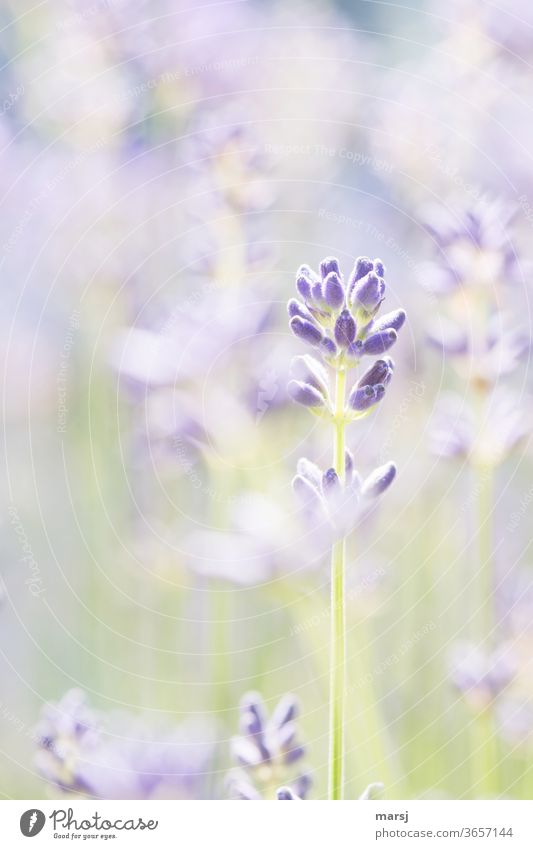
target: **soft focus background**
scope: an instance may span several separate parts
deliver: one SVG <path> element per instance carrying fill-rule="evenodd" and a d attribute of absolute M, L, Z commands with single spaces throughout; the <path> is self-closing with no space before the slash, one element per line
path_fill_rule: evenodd
<path fill-rule="evenodd" d="M 0 4 L 0 223 L 3 458 L 0 492 L 0 797 L 43 798 L 77 790 L 100 797 L 226 798 L 240 701 L 250 689 L 261 692 L 270 710 L 287 691 L 299 697 L 299 728 L 313 799 L 326 795 L 329 596 L 327 542 L 307 527 L 291 488 L 296 462 L 304 454 L 325 468 L 332 463 L 330 430 L 288 400 L 286 386 L 290 360 L 302 347 L 288 332 L 286 310 L 298 265 L 335 255 L 347 274 L 358 255 L 381 256 L 387 268 L 388 309 L 404 306 L 409 320 L 395 349 L 396 377 L 378 411 L 347 434 L 361 473 L 394 459 L 400 471 L 392 489 L 349 540 L 347 798 L 356 798 L 370 781 L 383 781 L 387 798 L 533 798 L 531 487 L 529 339 L 533 211 L 533 14 L 525 0 L 401 4 L 361 0 L 313 3 L 86 0 L 3 0 Z M 489 402 L 476 426 L 460 417 L 495 390 L 500 407 Z M 457 337 L 457 325 L 478 328 L 484 349 Z M 490 607 L 489 634 L 479 634 L 478 612 Z M 450 302 L 447 282 L 460 280 Z M 487 636 L 491 648 L 471 649 Z"/>

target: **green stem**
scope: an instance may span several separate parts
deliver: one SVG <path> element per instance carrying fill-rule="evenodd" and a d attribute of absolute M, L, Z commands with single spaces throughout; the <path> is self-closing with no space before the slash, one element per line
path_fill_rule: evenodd
<path fill-rule="evenodd" d="M 343 797 L 344 773 L 344 737 L 346 637 L 345 601 L 345 541 L 343 537 L 334 543 L 332 550 L 331 571 L 331 627 L 330 650 L 330 695 L 329 699 L 330 719 L 329 786 L 329 799 L 340 801 Z M 336 374 L 335 415 L 334 465 L 341 482 L 345 481 L 345 433 L 344 410 L 346 374 L 344 370 L 339 369 Z"/>
<path fill-rule="evenodd" d="M 489 650 L 493 641 L 494 621 L 493 599 L 494 587 L 491 524 L 493 469 L 488 465 L 478 465 L 474 468 L 477 515 L 478 585 L 476 596 L 477 612 L 474 636 L 479 645 L 485 645 Z M 499 753 L 493 717 L 489 708 L 473 718 L 472 727 L 472 746 L 473 772 L 479 779 L 476 786 L 481 798 L 493 798 L 498 795 L 500 774 Z"/>
<path fill-rule="evenodd" d="M 487 465 L 479 465 L 474 468 L 475 480 L 475 491 L 477 506 L 478 579 L 478 592 L 476 601 L 478 606 L 475 638 L 482 644 L 485 643 L 489 644 L 493 635 L 494 622 L 493 618 L 493 594 L 492 543 L 491 533 L 492 483 L 492 469 Z"/>
<path fill-rule="evenodd" d="M 498 776 L 499 756 L 497 736 L 492 712 L 489 706 L 474 716 L 472 723 L 472 754 L 476 768 L 474 775 L 478 777 L 478 781 L 474 780 L 473 788 L 475 797 L 483 799 L 495 799 L 499 794 L 499 783 Z"/>

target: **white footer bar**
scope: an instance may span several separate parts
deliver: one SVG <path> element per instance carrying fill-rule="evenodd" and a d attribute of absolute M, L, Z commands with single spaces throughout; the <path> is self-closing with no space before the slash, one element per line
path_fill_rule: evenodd
<path fill-rule="evenodd" d="M 154 801 L 0 801 L 0 823 L 1 845 L 7 847 L 29 846 L 40 847 L 68 845 L 171 847 L 224 847 L 254 849 L 334 849 L 348 847 L 355 849 L 398 847 L 421 848 L 495 846 L 512 849 L 533 849 L 533 801 L 418 801 L 400 802 L 372 801 L 335 803 L 311 801 L 287 805 L 277 803 Z"/>

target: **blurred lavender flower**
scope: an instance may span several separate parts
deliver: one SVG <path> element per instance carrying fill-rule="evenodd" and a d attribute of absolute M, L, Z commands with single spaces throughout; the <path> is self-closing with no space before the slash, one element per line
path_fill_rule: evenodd
<path fill-rule="evenodd" d="M 492 705 L 495 700 L 506 688 L 513 679 L 516 672 L 516 664 L 508 646 L 503 646 L 492 652 L 488 652 L 471 643 L 463 643 L 456 646 L 451 659 L 451 666 L 452 682 L 474 711 L 480 711 Z"/>
<path fill-rule="evenodd" d="M 83 793 L 90 793 L 90 789 L 86 784 L 80 768 L 80 755 L 83 750 L 96 748 L 99 742 L 99 716 L 87 706 L 85 693 L 81 690 L 74 689 L 67 692 L 57 704 L 47 704 L 43 709 L 36 731 L 39 747 L 36 757 L 36 767 L 44 778 L 64 790 Z"/>
<path fill-rule="evenodd" d="M 533 744 L 533 701 L 527 693 L 521 696 L 517 694 L 508 697 L 506 696 L 499 700 L 495 707 L 495 712 L 498 731 L 503 739 L 512 747 L 525 746 L 530 752 Z"/>
<path fill-rule="evenodd" d="M 304 747 L 297 742 L 297 726 L 295 721 L 299 711 L 297 700 L 291 695 L 286 695 L 281 698 L 272 714 L 268 716 L 262 697 L 258 693 L 250 692 L 243 697 L 240 707 L 240 735 L 233 738 L 232 745 L 233 760 L 240 766 L 228 774 L 228 784 L 233 798 L 244 800 L 275 798 L 276 788 L 284 779 L 288 784 L 279 791 L 277 798 L 288 799 L 305 797 L 311 784 L 310 774 L 298 766 L 305 753 Z"/>
<path fill-rule="evenodd" d="M 522 398 L 502 387 L 493 391 L 486 405 L 486 411 L 482 421 L 477 424 L 472 410 L 468 402 L 455 393 L 445 393 L 440 399 L 432 420 L 430 435 L 430 448 L 435 455 L 445 458 L 465 457 L 480 467 L 495 466 L 499 464 L 526 439 L 531 429 L 531 415 Z"/>
<path fill-rule="evenodd" d="M 342 483 L 335 469 L 331 468 L 322 473 L 318 466 L 305 458 L 301 458 L 297 465 L 297 474 L 293 480 L 293 488 L 302 502 L 311 527 L 328 522 L 334 538 L 344 537 L 351 531 L 374 500 L 386 491 L 395 478 L 396 468 L 395 463 L 388 463 L 378 468 L 363 481 L 360 476 L 354 469 L 351 455 L 347 451 L 345 478 Z"/>
<path fill-rule="evenodd" d="M 213 748 L 208 728 L 202 725 L 156 730 L 140 718 L 127 714 L 107 715 L 88 709 L 85 694 L 80 690 L 70 690 L 58 703 L 45 706 L 36 730 L 39 746 L 36 758 L 37 769 L 47 781 L 66 792 L 80 793 L 104 799 L 191 798 L 206 797 L 206 781 Z"/>
<path fill-rule="evenodd" d="M 427 229 L 444 258 L 444 262 L 439 261 L 436 269 L 430 265 L 426 266 L 425 285 L 432 289 L 432 270 L 434 270 L 439 293 L 450 293 L 464 283 L 470 287 L 515 284 L 520 283 L 523 277 L 520 268 L 519 260 L 512 242 L 510 228 L 517 209 L 501 200 L 483 196 L 477 199 L 457 200 L 446 206 L 440 203 L 428 205 L 420 210 L 420 219 Z"/>
<path fill-rule="evenodd" d="M 484 197 L 454 206 L 433 205 L 421 212 L 422 220 L 439 248 L 439 260 L 425 266 L 423 283 L 446 303 L 445 313 L 426 325 L 428 341 L 449 359 L 462 380 L 469 382 L 471 389 L 464 401 L 451 395 L 445 396 L 438 405 L 432 430 L 432 449 L 440 456 L 468 456 L 475 463 L 494 466 L 501 462 L 530 431 L 531 423 L 527 405 L 501 384 L 502 380 L 527 361 L 531 347 L 531 334 L 517 328 L 510 310 L 513 300 L 507 287 L 517 287 L 522 281 L 520 264 L 511 240 L 509 228 L 515 211 L 504 202 Z"/>

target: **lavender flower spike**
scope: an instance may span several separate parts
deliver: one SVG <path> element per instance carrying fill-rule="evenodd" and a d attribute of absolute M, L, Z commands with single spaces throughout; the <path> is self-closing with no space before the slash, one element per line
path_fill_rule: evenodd
<path fill-rule="evenodd" d="M 239 768 L 230 772 L 228 779 L 231 794 L 234 798 L 245 799 L 263 799 L 268 798 L 267 794 L 272 792 L 272 782 L 285 777 L 289 791 L 293 793 L 295 798 L 303 798 L 309 787 L 309 775 L 305 772 L 299 771 L 298 765 L 305 753 L 304 747 L 297 742 L 297 727 L 295 722 L 298 712 L 298 704 L 294 696 L 286 695 L 280 701 L 270 717 L 259 693 L 248 693 L 242 699 L 240 709 L 240 735 L 232 739 L 232 754 Z"/>
<path fill-rule="evenodd" d="M 334 369 L 350 369 L 358 365 L 361 358 L 366 355 L 384 354 L 396 341 L 397 335 L 405 321 L 405 312 L 399 308 L 378 319 L 376 315 L 385 296 L 384 268 L 380 259 L 373 260 L 363 257 L 357 260 L 346 291 L 337 259 L 328 257 L 321 264 L 320 276 L 304 265 L 298 271 L 296 285 L 303 302 L 293 298 L 288 303 L 291 330 L 299 338 L 318 349 L 326 363 Z"/>
<path fill-rule="evenodd" d="M 299 380 L 289 383 L 289 394 L 313 412 L 327 408 L 325 418 L 332 422 L 334 434 L 333 466 L 322 475 L 319 469 L 307 460 L 300 460 L 293 486 L 313 527 L 325 523 L 331 530 L 331 645 L 329 799 L 343 799 L 346 628 L 345 623 L 345 538 L 356 525 L 366 499 L 377 497 L 387 489 L 396 475 L 396 466 L 390 463 L 374 471 L 363 484 L 353 467 L 353 460 L 345 445 L 346 426 L 369 412 L 383 397 L 393 374 L 394 364 L 388 357 L 378 360 L 351 388 L 347 387 L 347 375 L 358 366 L 362 357 L 384 353 L 394 344 L 405 321 L 404 310 L 396 310 L 377 320 L 376 315 L 385 296 L 384 266 L 381 260 L 361 257 L 356 261 L 345 292 L 338 261 L 328 257 L 320 264 L 321 280 L 306 265 L 300 268 L 297 278 L 297 288 L 313 321 L 307 321 L 300 313 L 302 307 L 290 301 L 291 329 L 296 335 L 315 346 L 334 375 L 335 395 L 332 399 L 329 394 L 330 381 L 316 374 L 316 367 L 308 368 L 308 364 L 299 364 Z M 297 746 L 292 757 L 301 757 Z"/>

